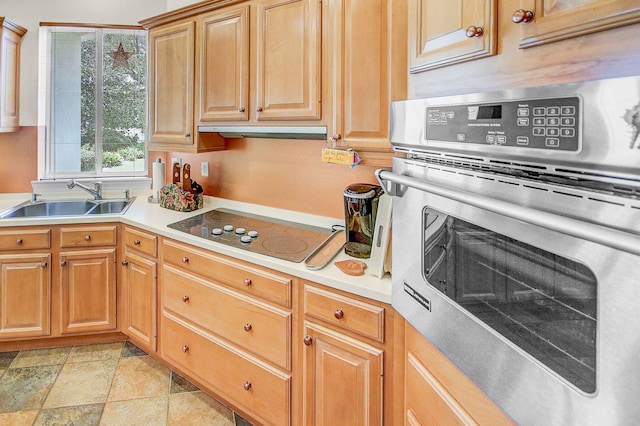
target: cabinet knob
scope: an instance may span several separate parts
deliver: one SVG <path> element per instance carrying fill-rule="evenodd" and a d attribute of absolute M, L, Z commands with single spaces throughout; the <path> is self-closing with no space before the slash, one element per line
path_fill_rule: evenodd
<path fill-rule="evenodd" d="M 251 286 L 252 284 L 252 280 L 249 278 L 245 278 L 244 282 L 245 286 Z"/>
<path fill-rule="evenodd" d="M 251 389 L 252 385 L 250 381 L 246 381 L 243 386 L 243 388 L 246 390 L 244 391 L 249 391 Z"/>
<path fill-rule="evenodd" d="M 482 37 L 484 33 L 484 31 L 483 27 L 479 26 L 480 27 L 472 26 L 471 26 L 467 28 L 466 33 L 466 38 Z"/>
<path fill-rule="evenodd" d="M 190 296 L 186 294 L 182 297 L 182 301 L 186 303 L 187 302 L 190 300 Z"/>
<path fill-rule="evenodd" d="M 251 323 L 246 323 L 243 328 L 246 332 L 250 332 L 252 330 L 252 326 Z"/>
<path fill-rule="evenodd" d="M 186 256 L 185 255 L 182 259 L 182 263 L 187 263 L 189 262 L 189 258 Z"/>
<path fill-rule="evenodd" d="M 48 266 L 48 262 L 44 261 L 42 263 L 41 261 L 41 266 L 42 268 L 46 268 Z"/>
<path fill-rule="evenodd" d="M 84 239 L 85 241 L 89 241 L 91 240 L 91 236 L 89 235 L 85 235 Z"/>
<path fill-rule="evenodd" d="M 134 240 L 134 245 L 138 246 L 142 243 L 141 242 L 140 240 Z"/>
<path fill-rule="evenodd" d="M 124 267 L 128 266 L 128 263 L 130 263 L 126 260 L 124 260 L 121 262 L 122 266 L 126 266 Z"/>
<path fill-rule="evenodd" d="M 191 137 L 191 134 L 188 132 L 186 132 L 184 136 L 187 138 Z"/>
<path fill-rule="evenodd" d="M 328 138 L 328 142 L 336 142 L 341 139 L 341 134 L 337 134 L 337 133 L 329 137 Z"/>
<path fill-rule="evenodd" d="M 23 240 L 22 238 L 18 238 L 16 241 L 17 246 L 18 245 L 22 245 L 23 244 Z"/>
<path fill-rule="evenodd" d="M 67 264 L 67 260 L 65 259 L 64 259 L 60 261 L 60 265 L 63 266 L 65 266 Z"/>
<path fill-rule="evenodd" d="M 258 107 L 257 110 L 257 112 L 263 112 L 263 107 Z"/>
<path fill-rule="evenodd" d="M 245 108 L 243 107 L 241 107 L 237 110 L 242 113 L 245 112 Z"/>
<path fill-rule="evenodd" d="M 303 342 L 306 346 L 310 346 L 313 342 L 313 338 L 310 336 L 305 336 L 303 340 Z"/>
<path fill-rule="evenodd" d="M 189 350 L 189 346 L 185 344 L 186 345 L 183 345 L 182 349 L 183 353 L 187 353 Z"/>
<path fill-rule="evenodd" d="M 344 317 L 344 313 L 341 309 L 337 309 L 334 313 L 334 317 L 339 320 L 343 318 Z"/>
<path fill-rule="evenodd" d="M 512 22 L 517 24 L 522 23 L 527 23 L 533 20 L 534 16 L 534 12 L 531 10 L 519 9 L 514 12 L 514 13 L 512 17 Z"/>

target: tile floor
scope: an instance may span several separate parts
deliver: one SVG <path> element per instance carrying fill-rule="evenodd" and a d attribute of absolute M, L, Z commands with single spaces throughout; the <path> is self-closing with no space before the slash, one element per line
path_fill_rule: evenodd
<path fill-rule="evenodd" d="M 250 423 L 175 373 L 165 367 L 130 342 L 113 343 L 0 353 L 0 425 L 20 426 L 25 425 L 72 425 L 79 426 L 100 425 L 145 426 L 178 425 L 250 426 Z"/>

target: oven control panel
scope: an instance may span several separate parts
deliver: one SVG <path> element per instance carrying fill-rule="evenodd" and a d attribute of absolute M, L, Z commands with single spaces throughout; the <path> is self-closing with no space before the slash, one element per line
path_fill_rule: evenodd
<path fill-rule="evenodd" d="M 458 105 L 428 106 L 426 113 L 426 138 L 431 141 L 479 144 L 576 152 L 580 151 L 581 105 L 579 96 L 557 98 L 537 99 Z"/>

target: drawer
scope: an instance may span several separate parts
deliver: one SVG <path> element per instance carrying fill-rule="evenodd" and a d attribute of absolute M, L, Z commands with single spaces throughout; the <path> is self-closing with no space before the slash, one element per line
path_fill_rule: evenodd
<path fill-rule="evenodd" d="M 304 311 L 306 315 L 337 325 L 344 329 L 352 331 L 365 337 L 373 339 L 380 342 L 384 342 L 384 308 L 317 288 L 305 285 L 304 292 Z"/>
<path fill-rule="evenodd" d="M 0 231 L 0 250 L 12 250 L 45 249 L 49 249 L 51 245 L 51 229 L 30 229 L 28 230 L 4 230 Z"/>
<path fill-rule="evenodd" d="M 253 266 L 247 263 L 231 259 L 169 240 L 163 240 L 162 254 L 164 262 L 178 267 L 183 270 L 202 276 L 208 279 L 231 287 L 239 291 L 280 305 L 289 308 L 291 307 L 291 278 L 277 275 Z"/>
<path fill-rule="evenodd" d="M 60 231 L 60 247 L 67 248 L 92 246 L 115 245 L 117 240 L 117 225 L 107 225 L 109 226 L 74 227 L 62 228 Z"/>
<path fill-rule="evenodd" d="M 290 370 L 291 364 L 291 314 L 197 277 L 186 274 L 174 267 L 165 264 L 163 269 L 162 290 L 163 310 L 168 311 L 202 328 L 231 341 L 246 350 L 264 358 L 285 369 Z"/>
<path fill-rule="evenodd" d="M 259 424 L 278 425 L 289 425 L 291 408 L 291 377 L 256 361 L 250 357 L 235 351 L 213 337 L 191 328 L 176 318 L 163 316 L 161 327 L 161 357 L 179 367 L 209 388 L 213 392 L 226 397 L 232 404 L 245 411 L 257 420 Z"/>
<path fill-rule="evenodd" d="M 148 255 L 152 257 L 157 257 L 157 239 L 156 235 L 126 226 L 124 230 L 123 237 L 124 244 L 128 249 Z"/>

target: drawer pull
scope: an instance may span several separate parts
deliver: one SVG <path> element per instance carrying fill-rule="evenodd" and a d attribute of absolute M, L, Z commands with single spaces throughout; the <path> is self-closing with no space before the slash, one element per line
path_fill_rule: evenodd
<path fill-rule="evenodd" d="M 311 336 L 308 336 L 304 337 L 303 341 L 306 346 L 310 346 L 313 342 L 313 338 Z"/>
<path fill-rule="evenodd" d="M 139 246 L 141 243 L 141 241 L 137 239 L 135 240 L 134 241 L 134 245 Z"/>
<path fill-rule="evenodd" d="M 190 300 L 190 296 L 185 294 L 182 298 L 182 301 L 186 303 L 187 302 Z"/>
<path fill-rule="evenodd" d="M 251 389 L 252 385 L 250 381 L 246 381 L 243 386 L 245 390 L 245 391 L 249 391 Z"/>
<path fill-rule="evenodd" d="M 61 266 L 65 266 L 67 264 L 67 260 L 63 259 L 64 260 L 61 260 L 60 264 Z"/>
<path fill-rule="evenodd" d="M 23 240 L 22 238 L 18 238 L 16 241 L 17 246 L 18 245 L 22 245 L 23 244 Z"/>
<path fill-rule="evenodd" d="M 337 309 L 334 313 L 334 317 L 339 320 L 343 319 L 344 315 L 344 313 L 341 309 Z"/>
<path fill-rule="evenodd" d="M 124 267 L 128 266 L 128 263 L 130 263 L 126 260 L 124 260 L 121 262 L 122 266 L 126 266 Z"/>
<path fill-rule="evenodd" d="M 252 280 L 250 278 L 246 278 L 244 281 L 245 286 L 251 286 L 252 284 Z"/>
<path fill-rule="evenodd" d="M 42 263 L 41 261 L 41 266 L 42 268 L 46 268 L 48 265 L 49 264 L 45 261 L 43 261 Z"/>
<path fill-rule="evenodd" d="M 189 262 L 189 258 L 186 256 L 185 255 L 182 259 L 182 263 L 187 263 Z"/>
<path fill-rule="evenodd" d="M 90 235 L 86 235 L 84 238 L 84 240 L 88 242 L 89 241 L 91 240 L 91 236 Z"/>
<path fill-rule="evenodd" d="M 189 346 L 185 344 L 182 348 L 183 353 L 187 353 L 189 350 Z"/>
<path fill-rule="evenodd" d="M 252 326 L 251 323 L 246 323 L 243 328 L 246 332 L 250 332 L 252 330 Z"/>

